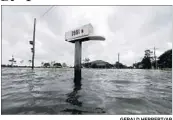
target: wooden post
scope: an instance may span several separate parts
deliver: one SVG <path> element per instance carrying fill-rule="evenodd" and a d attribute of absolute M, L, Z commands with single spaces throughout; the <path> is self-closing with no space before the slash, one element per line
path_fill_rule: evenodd
<path fill-rule="evenodd" d="M 36 21 L 36 17 L 34 20 L 34 24 L 33 37 L 33 49 L 32 62 L 32 69 L 34 69 L 34 64 L 35 52 L 35 33 Z"/>
<path fill-rule="evenodd" d="M 74 69 L 74 81 L 76 84 L 80 84 L 81 76 L 81 55 L 82 51 L 81 53 L 82 48 L 81 50 L 82 46 L 82 42 L 80 41 L 76 41 L 75 44 L 75 57 L 74 66 L 75 64 Z"/>

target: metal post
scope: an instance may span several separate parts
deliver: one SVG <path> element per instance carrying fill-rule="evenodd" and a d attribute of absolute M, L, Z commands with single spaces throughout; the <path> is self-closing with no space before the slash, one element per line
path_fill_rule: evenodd
<path fill-rule="evenodd" d="M 74 66 L 75 64 L 74 69 L 74 79 L 75 77 L 74 82 L 78 84 L 78 81 L 80 85 L 81 75 L 81 52 L 82 48 L 81 50 L 82 46 L 82 42 L 80 41 L 76 41 L 75 44 L 75 61 Z"/>
<path fill-rule="evenodd" d="M 35 32 L 36 22 L 36 18 L 34 18 L 34 24 L 33 37 L 33 49 L 32 62 L 32 69 L 34 69 L 34 63 L 35 51 Z"/>
<path fill-rule="evenodd" d="M 82 42 L 86 41 L 95 40 L 105 40 L 105 38 L 101 36 L 97 36 L 93 35 L 93 26 L 90 24 L 86 24 L 88 25 L 85 25 L 79 28 L 69 31 L 65 33 L 65 41 L 72 42 L 70 43 L 75 43 L 75 55 L 74 59 L 75 57 L 74 64 L 74 81 L 75 85 L 79 85 L 80 87 L 81 81 L 81 57 L 82 51 L 81 53 L 82 49 Z"/>

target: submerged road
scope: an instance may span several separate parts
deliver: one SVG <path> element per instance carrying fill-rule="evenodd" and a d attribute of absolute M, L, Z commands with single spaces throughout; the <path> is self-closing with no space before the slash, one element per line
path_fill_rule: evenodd
<path fill-rule="evenodd" d="M 73 82 L 74 74 L 74 68 L 63 68 L 51 69 L 37 68 L 33 71 L 29 69 L 25 68 L 2 68 L 2 94 L 1 98 L 2 106 L 2 114 L 118 114 L 122 115 L 135 114 L 172 114 L 172 71 L 156 70 L 119 69 L 82 69 L 82 80 L 80 86 L 75 86 Z"/>

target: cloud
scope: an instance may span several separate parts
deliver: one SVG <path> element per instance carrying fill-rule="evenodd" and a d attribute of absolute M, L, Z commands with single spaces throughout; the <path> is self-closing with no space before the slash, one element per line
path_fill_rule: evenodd
<path fill-rule="evenodd" d="M 171 42 L 167 42 L 168 48 L 172 49 L 172 43 Z"/>
<path fill-rule="evenodd" d="M 129 50 L 123 54 L 121 58 L 123 61 L 124 62 L 127 64 L 131 64 L 130 63 L 134 62 L 133 59 L 134 61 L 135 53 L 131 50 Z"/>
<path fill-rule="evenodd" d="M 128 65 L 132 65 L 135 61 L 139 61 L 144 55 L 144 49 L 153 49 L 154 47 L 158 48 L 156 52 L 161 53 L 171 48 L 172 48 L 172 41 L 171 37 L 172 31 L 172 6 L 57 6 L 53 8 L 50 12 L 43 17 L 39 17 L 51 6 L 2 6 L 2 63 L 4 64 L 8 63 L 8 59 L 13 55 L 18 59 L 28 61 L 31 57 L 31 53 L 30 46 L 28 41 L 32 40 L 33 34 L 33 24 L 34 18 L 37 18 L 36 33 L 36 65 L 40 65 L 42 61 L 51 62 L 49 61 L 65 62 L 70 65 L 74 65 L 74 44 L 65 41 L 65 32 L 83 25 L 90 23 L 94 26 L 94 34 L 103 36 L 107 39 L 104 41 L 92 41 L 86 42 L 82 44 L 82 59 L 88 57 L 92 60 L 96 60 L 100 59 L 114 64 L 117 60 L 117 54 L 120 53 L 120 59 L 122 63 Z M 24 64 L 28 64 L 27 62 Z"/>

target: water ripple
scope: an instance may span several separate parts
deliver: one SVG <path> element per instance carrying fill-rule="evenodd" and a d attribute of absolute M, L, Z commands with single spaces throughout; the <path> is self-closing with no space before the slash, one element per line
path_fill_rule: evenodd
<path fill-rule="evenodd" d="M 152 70 L 138 70 L 130 69 L 132 70 L 124 69 L 126 70 L 118 69 L 82 69 L 82 82 L 80 88 L 74 86 L 73 78 L 74 73 L 73 69 L 67 68 L 54 69 L 50 68 L 45 69 L 37 68 L 33 71 L 29 69 L 25 68 L 2 68 L 2 94 L 1 98 L 2 110 L 2 114 L 118 114 L 122 115 L 133 114 L 172 114 L 172 71 Z"/>

